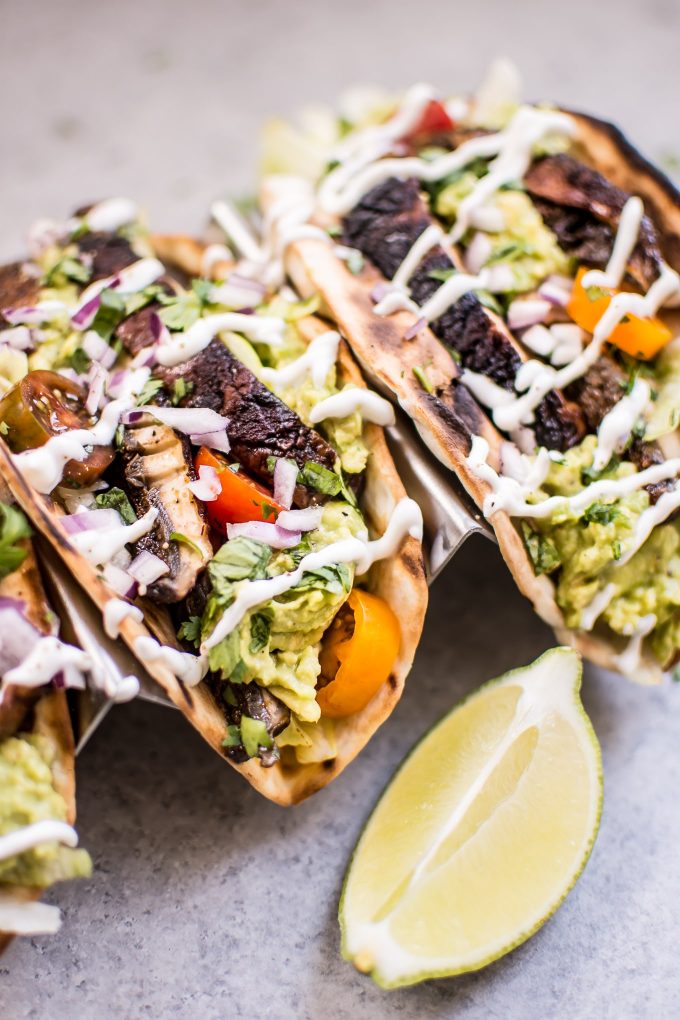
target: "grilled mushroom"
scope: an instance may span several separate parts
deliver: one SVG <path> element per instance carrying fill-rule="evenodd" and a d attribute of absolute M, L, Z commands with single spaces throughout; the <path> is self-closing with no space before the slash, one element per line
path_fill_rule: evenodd
<path fill-rule="evenodd" d="M 159 512 L 154 529 L 137 543 L 137 549 L 150 551 L 167 563 L 170 572 L 149 586 L 148 595 L 157 602 L 173 603 L 185 598 L 195 585 L 198 576 L 213 555 L 207 524 L 188 484 L 194 477 L 188 442 L 167 426 L 157 422 L 149 415 L 144 415 L 139 421 L 125 427 L 122 450 L 126 488 L 139 517 L 154 506 Z M 179 533 L 189 539 L 191 545 L 171 539 L 172 533 Z"/>

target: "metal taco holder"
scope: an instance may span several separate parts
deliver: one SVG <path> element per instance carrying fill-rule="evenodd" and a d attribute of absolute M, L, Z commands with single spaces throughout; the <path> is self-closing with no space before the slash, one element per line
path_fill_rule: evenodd
<path fill-rule="evenodd" d="M 422 508 L 424 523 L 424 554 L 428 580 L 430 584 L 444 569 L 467 538 L 477 533 L 494 540 L 492 530 L 449 470 L 443 467 L 421 442 L 411 424 L 402 412 L 398 412 L 397 423 L 386 430 L 389 444 L 398 471 L 408 493 Z M 118 681 L 131 673 L 140 680 L 140 697 L 144 700 L 172 707 L 171 703 L 122 641 L 109 638 L 104 631 L 101 613 L 72 575 L 65 570 L 57 554 L 44 539 L 37 538 L 37 549 L 50 597 L 62 623 L 62 634 L 66 640 L 79 644 L 91 656 L 97 671 Z M 74 723 L 77 753 L 81 751 L 115 702 L 93 687 L 85 691 L 73 691 Z"/>

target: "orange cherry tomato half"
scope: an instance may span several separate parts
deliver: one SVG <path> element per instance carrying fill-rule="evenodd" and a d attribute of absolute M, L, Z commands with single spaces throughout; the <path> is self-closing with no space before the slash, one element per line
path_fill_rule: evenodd
<path fill-rule="evenodd" d="M 241 523 L 253 521 L 267 521 L 273 524 L 278 515 L 284 508 L 269 492 L 246 476 L 240 469 L 235 472 L 224 458 L 205 447 L 200 447 L 194 462 L 197 475 L 201 466 L 212 466 L 218 473 L 221 489 L 219 496 L 205 504 L 209 520 L 218 531 L 225 532 L 227 523 Z"/>
<path fill-rule="evenodd" d="M 629 314 L 612 332 L 607 341 L 634 357 L 644 360 L 651 360 L 672 338 L 672 332 L 656 317 L 643 319 Z M 591 299 L 587 289 L 583 287 L 582 280 L 588 269 L 581 267 L 578 271 L 567 310 L 573 321 L 587 331 L 592 333 L 617 291 L 611 290 Z"/>
<path fill-rule="evenodd" d="M 316 699 L 323 715 L 337 718 L 351 715 L 363 709 L 389 677 L 399 652 L 401 638 L 399 623 L 392 609 L 381 597 L 354 588 L 325 635 L 320 656 L 322 677 L 334 677 L 317 691 Z"/>

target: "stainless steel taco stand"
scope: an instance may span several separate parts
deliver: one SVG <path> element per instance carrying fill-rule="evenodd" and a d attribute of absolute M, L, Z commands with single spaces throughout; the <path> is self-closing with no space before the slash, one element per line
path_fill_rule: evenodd
<path fill-rule="evenodd" d="M 388 429 L 388 440 L 397 468 L 409 495 L 420 505 L 424 520 L 424 553 L 429 584 L 441 573 L 467 538 L 477 533 L 493 540 L 493 532 L 460 485 L 423 445 L 405 416 L 400 416 L 396 425 Z M 113 640 L 104 633 L 100 612 L 78 584 L 77 579 L 67 573 L 57 556 L 47 543 L 38 539 L 38 550 L 51 600 L 62 621 L 62 633 L 65 639 L 80 644 L 91 656 L 99 673 L 117 681 L 131 673 L 139 678 L 141 699 L 172 707 L 170 702 L 121 640 Z M 114 703 L 97 690 L 76 692 L 74 725 L 78 752 L 83 748 Z"/>

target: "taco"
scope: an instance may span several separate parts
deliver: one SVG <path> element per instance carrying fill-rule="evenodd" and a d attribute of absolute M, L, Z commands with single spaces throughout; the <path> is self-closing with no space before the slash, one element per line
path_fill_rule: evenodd
<path fill-rule="evenodd" d="M 91 875 L 91 862 L 86 850 L 76 849 L 75 816 L 74 745 L 65 691 L 55 685 L 66 681 L 62 671 L 68 671 L 71 684 L 83 681 L 84 660 L 81 651 L 62 644 L 56 636 L 57 620 L 48 605 L 29 538 L 30 530 L 23 514 L 7 502 L 0 502 L 0 953 L 15 934 L 36 934 L 56 932 L 61 924 L 58 908 L 35 902 L 46 888 L 59 881 Z"/>
<path fill-rule="evenodd" d="M 680 293 L 680 194 L 608 124 L 552 107 L 520 104 L 513 71 L 501 64 L 475 97 L 442 99 L 429 87 L 417 86 L 398 100 L 353 95 L 314 137 L 277 122 L 268 128 L 262 196 L 266 248 L 280 252 L 284 269 L 303 295 L 320 295 L 324 311 L 338 324 L 363 369 L 396 397 L 433 453 L 455 472 L 494 527 L 503 555 L 521 590 L 560 637 L 599 664 L 641 681 L 657 680 L 680 655 L 680 500 L 679 471 L 680 341 L 676 339 Z"/>
<path fill-rule="evenodd" d="M 379 426 L 393 419 L 390 404 L 366 389 L 345 344 L 290 292 L 278 294 L 220 257 L 210 263 L 221 280 L 189 279 L 211 254 L 188 238 L 158 238 L 161 263 L 129 202 L 113 200 L 80 211 L 69 224 L 33 231 L 30 292 L 2 302 L 16 351 L 15 330 L 31 334 L 0 405 L 5 442 L 0 450 L 0 467 L 14 493 L 102 611 L 108 634 L 119 634 L 209 743 L 265 795 L 283 804 L 296 802 L 326 784 L 353 758 L 397 703 L 417 645 L 426 605 L 419 508 L 405 496 Z"/>

